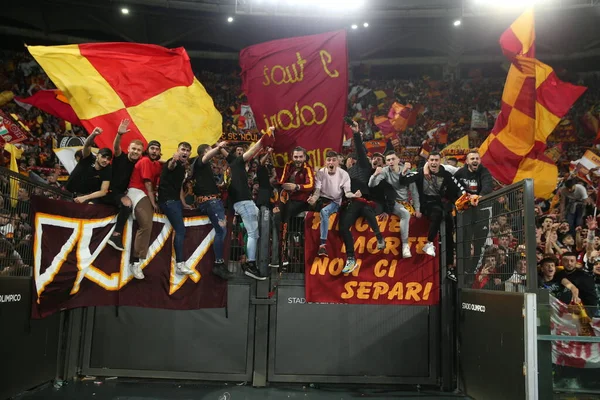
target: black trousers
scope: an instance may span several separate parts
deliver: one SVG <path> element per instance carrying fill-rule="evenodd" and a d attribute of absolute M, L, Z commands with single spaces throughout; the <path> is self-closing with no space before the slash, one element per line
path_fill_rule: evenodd
<path fill-rule="evenodd" d="M 454 228 L 454 222 L 450 211 L 446 210 L 446 206 L 441 202 L 431 202 L 425 203 L 425 207 L 423 212 L 425 216 L 427 216 L 430 222 L 428 237 L 428 242 L 433 242 L 440 231 L 440 227 L 443 220 L 445 223 L 445 230 L 446 234 L 444 239 L 446 243 L 446 265 L 454 265 L 454 240 L 453 236 Z"/>
<path fill-rule="evenodd" d="M 273 219 L 276 220 L 281 221 L 280 238 L 280 254 L 279 259 L 283 262 L 287 261 L 288 255 L 288 241 L 290 226 L 289 222 L 300 213 L 308 211 L 310 206 L 307 202 L 294 200 L 289 200 L 288 202 L 281 205 L 280 214 L 278 217 L 275 212 Z M 302 231 L 305 226 L 301 226 Z"/>
<path fill-rule="evenodd" d="M 374 208 L 360 201 L 350 200 L 348 205 L 341 210 L 340 217 L 339 231 L 345 245 L 348 258 L 349 257 L 354 257 L 354 240 L 350 231 L 351 228 L 360 216 L 364 217 L 368 224 L 374 232 L 378 239 L 382 238 L 377 221 Z"/>
<path fill-rule="evenodd" d="M 473 273 L 476 269 L 480 259 L 483 249 L 489 233 L 489 221 L 491 210 L 489 209 L 469 208 L 463 215 L 464 220 L 463 233 L 464 243 L 462 244 L 464 249 L 464 256 L 470 261 L 465 264 L 465 273 Z M 474 251 L 473 257 L 471 257 L 471 244 L 473 245 Z"/>
<path fill-rule="evenodd" d="M 113 206 L 119 210 L 115 227 L 114 233 L 122 234 L 124 226 L 132 211 L 130 207 L 123 205 L 121 199 L 125 194 L 118 192 L 109 192 L 104 196 L 100 198 L 96 199 L 96 204 L 103 204 Z"/>

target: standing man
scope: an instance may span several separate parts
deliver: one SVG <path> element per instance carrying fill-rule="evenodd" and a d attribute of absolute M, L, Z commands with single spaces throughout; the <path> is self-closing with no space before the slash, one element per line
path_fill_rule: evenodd
<path fill-rule="evenodd" d="M 356 150 L 356 162 L 347 170 L 351 179 L 351 190 L 354 194 L 353 198 L 349 199 L 348 204 L 341 212 L 340 219 L 339 230 L 345 245 L 347 256 L 347 260 L 342 273 L 351 273 L 357 266 L 354 249 L 354 240 L 350 231 L 351 228 L 359 217 L 363 216 L 374 233 L 377 239 L 377 250 L 385 249 L 386 244 L 380 231 L 375 214 L 376 203 L 369 201 L 369 187 L 368 183 L 371 175 L 372 167 L 362 140 L 362 134 L 359 130 L 358 124 L 355 121 L 352 127 L 353 133 L 353 139 Z"/>
<path fill-rule="evenodd" d="M 235 155 L 237 152 L 228 153 L 225 149 L 221 148 L 221 152 L 226 158 L 231 170 L 231 182 L 229 186 L 229 197 L 235 211 L 241 218 L 248 235 L 247 244 L 247 261 L 241 266 L 245 274 L 257 280 L 265 280 L 267 277 L 262 276 L 256 265 L 256 260 L 257 244 L 259 236 L 259 211 L 252 199 L 252 195 L 248 183 L 248 177 L 246 169 L 246 162 L 252 159 L 262 147 L 263 136 L 256 144 L 240 156 Z"/>
<path fill-rule="evenodd" d="M 130 180 L 127 195 L 131 202 L 135 218 L 138 223 L 138 228 L 135 239 L 134 246 L 133 262 L 130 266 L 130 270 L 136 279 L 145 279 L 142 270 L 149 248 L 154 212 L 161 212 L 156 201 L 156 191 L 162 167 L 159 161 L 161 156 L 160 152 L 161 146 L 158 141 L 153 140 L 148 143 L 147 154 L 136 163 Z"/>
<path fill-rule="evenodd" d="M 377 167 L 374 173 L 369 180 L 369 187 L 374 187 L 384 180 L 390 184 L 395 189 L 395 201 L 393 213 L 400 218 L 400 224 L 402 247 L 402 254 L 403 258 L 408 258 L 412 257 L 410 250 L 409 237 L 409 227 L 410 217 L 413 212 L 417 218 L 421 218 L 419 196 L 417 188 L 414 183 L 407 185 L 400 183 L 400 177 L 401 171 L 399 163 L 399 159 L 395 152 L 392 150 L 385 153 L 387 167 Z M 409 197 L 408 195 L 409 189 L 412 196 L 412 206 L 409 202 Z"/>
<path fill-rule="evenodd" d="M 197 210 L 202 214 L 208 216 L 215 231 L 215 236 L 213 244 L 213 249 L 215 257 L 215 262 L 212 272 L 223 279 L 230 279 L 232 276 L 225 265 L 224 256 L 224 245 L 227 231 L 226 228 L 227 225 L 223 203 L 221 199 L 221 195 L 214 176 L 210 161 L 213 157 L 217 155 L 226 144 L 224 141 L 219 143 L 213 148 L 207 144 L 202 144 L 197 148 L 198 157 L 193 164 L 192 172 L 195 183 L 194 188 L 194 195 L 196 196 Z"/>
<path fill-rule="evenodd" d="M 92 132 L 85 141 L 81 158 L 72 172 L 66 186 L 68 190 L 77 196 L 73 199 L 77 203 L 97 202 L 108 193 L 112 174 L 112 168 L 110 165 L 113 153 L 109 148 L 103 148 L 98 151 L 98 155 L 94 156 L 91 152 L 91 148 L 95 138 L 102 133 L 102 129 L 97 127 Z"/>
<path fill-rule="evenodd" d="M 300 213 L 308 210 L 309 208 L 307 201 L 314 188 L 314 172 L 307 162 L 307 156 L 306 149 L 297 146 L 293 151 L 292 156 L 293 160 L 287 163 L 284 167 L 280 182 L 282 190 L 279 196 L 279 203 L 274 209 L 274 215 L 278 209 L 281 213 L 282 231 L 282 244 L 280 260 L 284 266 L 288 264 L 287 258 L 288 230 L 290 220 Z"/>
<path fill-rule="evenodd" d="M 437 252 L 433 243 L 440 230 L 441 222 L 445 220 L 446 228 L 447 251 L 446 254 L 446 265 L 454 265 L 453 218 L 451 214 L 453 204 L 461 195 L 466 193 L 464 187 L 447 171 L 440 164 L 440 152 L 434 151 L 428 155 L 428 168 L 432 178 L 426 180 L 423 168 L 414 173 L 407 173 L 410 164 L 406 165 L 399 181 L 404 184 L 416 183 L 423 212 L 430 220 L 430 226 L 427 240 L 427 244 L 423 247 L 423 251 L 434 258 Z"/>
<path fill-rule="evenodd" d="M 565 183 L 565 187 L 560 190 L 560 211 L 561 219 L 568 222 L 570 227 L 570 233 L 575 237 L 575 227 L 583 225 L 583 215 L 585 210 L 584 203 L 589 202 L 586 188 L 580 184 L 576 184 L 573 179 L 568 179 Z"/>
<path fill-rule="evenodd" d="M 115 228 L 107 243 L 112 247 L 120 251 L 124 251 L 121 233 L 123 229 L 124 224 L 131 213 L 131 201 L 126 195 L 127 190 L 132 173 L 135 165 L 143 153 L 143 142 L 137 139 L 131 141 L 127 149 L 127 153 L 123 153 L 121 149 L 121 140 L 123 135 L 128 132 L 129 119 L 123 119 L 120 124 L 113 145 L 114 157 L 112 163 L 113 172 L 110 183 L 109 194 L 102 199 L 102 203 L 117 207 L 119 211 Z"/>
<path fill-rule="evenodd" d="M 355 197 L 355 194 L 350 191 L 351 187 L 349 174 L 339 167 L 339 158 L 337 153 L 329 150 L 326 154 L 326 166 L 318 171 L 316 175 L 315 186 L 315 191 L 308 199 L 308 204 L 315 206 L 317 210 L 320 210 L 320 244 L 317 255 L 327 257 L 326 243 L 329 227 L 329 216 L 338 211 L 344 195 L 349 199 Z"/>
<path fill-rule="evenodd" d="M 487 168 L 481 165 L 480 156 L 477 150 L 470 150 L 466 156 L 465 165 L 456 172 L 454 176 L 462 185 L 470 195 L 484 196 L 493 192 L 493 180 L 492 176 Z M 471 237 L 465 237 L 465 242 L 472 242 L 474 247 L 474 263 L 467 272 L 473 273 L 478 263 L 485 244 L 489 235 L 492 209 L 490 207 L 485 209 L 475 208 L 466 211 L 467 215 L 470 215 L 473 228 Z"/>
<path fill-rule="evenodd" d="M 173 248 L 174 246 L 176 261 L 176 272 L 185 275 L 190 275 L 194 272 L 186 265 L 183 253 L 185 234 L 185 227 L 183 217 L 183 209 L 191 209 L 193 208 L 185 203 L 185 194 L 183 190 L 183 184 L 186 174 L 187 161 L 191 152 L 191 145 L 185 141 L 178 144 L 177 153 L 163 165 L 159 183 L 158 194 L 159 205 L 161 210 L 167 217 L 173 228 L 175 235 Z"/>

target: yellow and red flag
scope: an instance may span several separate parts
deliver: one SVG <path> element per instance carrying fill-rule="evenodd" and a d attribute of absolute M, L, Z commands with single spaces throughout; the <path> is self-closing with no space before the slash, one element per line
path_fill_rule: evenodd
<path fill-rule="evenodd" d="M 558 79 L 552 68 L 535 59 L 534 9 L 530 8 L 521 15 L 500 38 L 500 44 L 504 54 L 512 61 L 503 92 L 501 110 L 492 131 L 480 148 L 483 164 L 488 168 L 495 179 L 504 184 L 511 184 L 527 178 L 534 178 L 534 188 L 535 196 L 541 198 L 549 198 L 556 186 L 559 173 L 554 162 L 544 154 L 547 138 L 575 102 L 587 88 L 563 82 Z"/>
<path fill-rule="evenodd" d="M 131 140 L 139 139 L 146 143 L 151 140 L 158 140 L 162 145 L 162 152 L 170 156 L 176 149 L 178 142 L 189 141 L 193 147 L 202 143 L 214 144 L 222 134 L 222 118 L 204 87 L 193 75 L 189 57 L 183 48 L 169 49 L 154 45 L 127 43 L 95 43 L 88 44 L 53 46 L 29 46 L 28 50 L 67 99 L 83 126 L 90 132 L 96 127 L 103 128 L 103 133 L 94 140 L 99 147 L 111 147 L 121 119 L 130 118 L 129 133 L 123 137 L 122 145 L 125 150 Z"/>
<path fill-rule="evenodd" d="M 22 97 L 15 97 L 15 102 L 24 107 L 29 107 L 33 106 L 48 113 L 49 114 L 75 125 L 81 125 L 81 123 L 75 112 L 64 95 L 60 90 L 55 89 L 51 90 L 40 90 L 31 96 L 26 98 Z"/>

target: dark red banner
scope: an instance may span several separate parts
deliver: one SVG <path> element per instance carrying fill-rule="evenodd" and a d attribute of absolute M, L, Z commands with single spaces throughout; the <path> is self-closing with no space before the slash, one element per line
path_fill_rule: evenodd
<path fill-rule="evenodd" d="M 185 310 L 204 308 L 220 308 L 226 305 L 227 283 L 211 273 L 214 260 L 212 248 L 214 231 L 207 217 L 194 215 L 193 211 L 184 211 L 186 230 L 184 253 L 187 265 L 196 272 L 189 276 L 175 274 L 174 253 L 172 246 L 173 230 L 165 215 L 155 214 L 147 262 L 142 268 L 146 279 L 136 281 L 128 267 L 137 224 L 130 221 L 125 225 L 124 236 L 125 252 L 119 252 L 106 244 L 116 220 L 115 210 L 106 206 L 77 204 L 33 196 L 31 201 L 32 213 L 34 217 L 34 263 L 35 299 L 32 311 L 32 318 L 42 318 L 60 310 L 79 307 L 116 305 Z"/>
<path fill-rule="evenodd" d="M 248 47 L 240 52 L 240 65 L 242 69 L 242 88 L 247 96 L 259 129 L 265 129 L 270 126 L 276 127 L 276 137 L 274 158 L 276 167 L 281 167 L 291 159 L 290 153 L 294 147 L 301 146 L 307 149 L 310 155 L 310 166 L 317 167 L 324 165 L 326 150 L 340 151 L 343 139 L 343 118 L 346 112 L 348 84 L 346 34 L 345 30 L 316 35 L 277 40 Z"/>
<path fill-rule="evenodd" d="M 411 218 L 409 239 L 413 258 L 403 259 L 401 253 L 400 226 L 398 217 L 394 215 L 379 222 L 379 226 L 387 244 L 386 250 L 378 250 L 376 237 L 361 216 L 352 228 L 356 258 L 359 265 L 351 274 L 342 274 L 346 259 L 345 247 L 338 231 L 338 213 L 331 217 L 327 245 L 328 257 L 317 257 L 317 252 L 320 242 L 319 236 L 320 217 L 319 213 L 308 212 L 305 221 L 305 282 L 307 302 L 323 303 L 372 304 L 432 305 L 439 303 L 439 256 L 432 257 L 422 253 L 422 248 L 426 244 L 429 221 L 424 217 L 420 219 Z"/>
<path fill-rule="evenodd" d="M 13 144 L 21 142 L 27 139 L 27 134 L 24 129 L 7 114 L 0 110 L 0 145 L 4 145 L 5 143 L 9 143 Z"/>

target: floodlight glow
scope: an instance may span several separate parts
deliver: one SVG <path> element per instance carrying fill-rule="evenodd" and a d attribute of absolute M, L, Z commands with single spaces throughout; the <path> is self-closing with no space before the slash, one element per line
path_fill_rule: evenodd
<path fill-rule="evenodd" d="M 357 29 L 358 27 L 358 25 L 354 24 L 352 25 L 351 26 L 352 29 Z"/>
<path fill-rule="evenodd" d="M 496 8 L 522 8 L 542 3 L 548 3 L 552 0 L 504 0 L 500 1 L 496 0 L 475 0 L 475 3 L 481 5 L 488 6 Z"/>
<path fill-rule="evenodd" d="M 290 6 L 315 7 L 326 9 L 335 10 L 339 12 L 344 11 L 357 9 L 364 5 L 364 0 L 287 0 L 286 4 Z M 271 4 L 275 2 L 271 0 Z"/>
<path fill-rule="evenodd" d="M 227 20 L 229 23 L 233 22 L 234 20 L 234 18 L 232 17 L 228 17 Z"/>
<path fill-rule="evenodd" d="M 127 8 L 121 8 L 121 13 L 126 15 L 129 14 L 129 9 Z"/>
<path fill-rule="evenodd" d="M 363 22 L 363 27 L 367 28 L 369 25 L 366 21 L 364 24 Z"/>
<path fill-rule="evenodd" d="M 461 20 L 455 20 L 453 24 L 456 28 L 457 27 L 461 25 Z"/>

